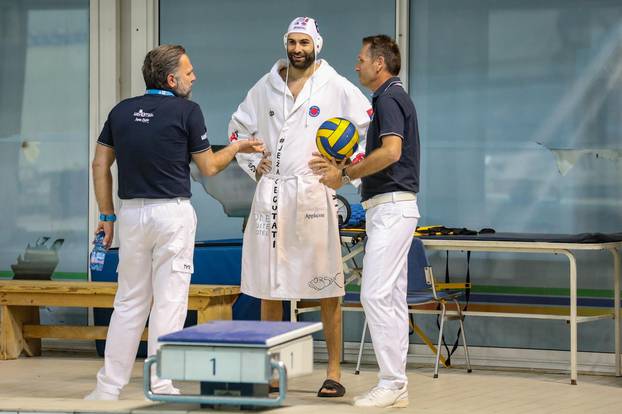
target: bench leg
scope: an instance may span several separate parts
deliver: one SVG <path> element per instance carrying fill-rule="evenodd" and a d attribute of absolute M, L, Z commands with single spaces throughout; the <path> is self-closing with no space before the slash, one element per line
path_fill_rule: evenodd
<path fill-rule="evenodd" d="M 39 325 L 39 308 L 27 306 L 14 306 L 0 305 L 0 360 L 15 359 L 19 357 L 23 350 L 27 356 L 37 356 L 41 354 L 41 339 L 25 339 L 23 335 L 23 325 Z"/>
<path fill-rule="evenodd" d="M 233 304 L 237 298 L 237 295 L 228 295 L 230 296 L 213 297 L 209 299 L 207 306 L 197 311 L 197 323 L 200 324 L 205 323 L 211 320 L 232 320 L 232 308 Z"/>

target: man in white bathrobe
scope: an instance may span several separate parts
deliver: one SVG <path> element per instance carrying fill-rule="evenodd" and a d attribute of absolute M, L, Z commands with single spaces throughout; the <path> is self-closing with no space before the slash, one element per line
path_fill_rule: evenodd
<path fill-rule="evenodd" d="M 300 17 L 292 21 L 283 39 L 288 59 L 280 59 L 251 89 L 232 117 L 229 127 L 230 141 L 255 136 L 264 140 L 265 150 L 263 155 L 248 156 L 239 154 L 237 159 L 241 167 L 258 182 L 251 211 L 244 234 L 241 289 L 243 293 L 262 299 L 262 320 L 282 320 L 282 300 L 319 299 L 329 358 L 326 380 L 318 392 L 319 397 L 343 396 L 346 389 L 340 384 L 341 324 L 341 312 L 339 298 L 345 293 L 334 191 L 320 183 L 307 164 L 316 150 L 315 136 L 319 126 L 326 120 L 333 117 L 347 118 L 354 123 L 363 137 L 370 121 L 371 104 L 357 87 L 336 72 L 326 61 L 317 59 L 323 41 L 314 18 Z M 353 161 L 362 159 L 364 143 L 359 143 L 360 150 L 352 156 Z"/>

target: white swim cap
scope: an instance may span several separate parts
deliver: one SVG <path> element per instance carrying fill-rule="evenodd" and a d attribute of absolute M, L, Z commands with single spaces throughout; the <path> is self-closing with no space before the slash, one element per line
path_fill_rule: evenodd
<path fill-rule="evenodd" d="M 318 28 L 317 23 L 314 18 L 306 17 L 296 17 L 290 24 L 287 31 L 284 36 L 284 45 L 287 50 L 287 36 L 291 33 L 301 33 L 309 35 L 312 39 L 316 56 L 320 53 L 323 43 L 323 39 L 319 32 Z"/>

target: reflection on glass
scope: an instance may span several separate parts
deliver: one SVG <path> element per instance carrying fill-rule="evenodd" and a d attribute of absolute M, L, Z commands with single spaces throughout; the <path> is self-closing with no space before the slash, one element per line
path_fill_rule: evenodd
<path fill-rule="evenodd" d="M 618 207 L 622 188 L 622 148 L 619 133 L 622 125 L 622 4 L 618 1 L 567 0 L 563 2 L 530 0 L 485 2 L 453 0 L 440 2 L 414 1 L 411 10 L 411 91 L 419 112 L 423 147 L 422 195 L 423 213 L 426 222 L 478 228 L 489 227 L 507 231 L 548 232 L 618 232 L 622 223 L 622 210 Z"/>
<path fill-rule="evenodd" d="M 86 278 L 88 189 L 88 17 L 88 0 L 37 2 L 6 0 L 0 3 L 0 27 L 6 28 L 0 38 L 0 72 L 2 76 L 0 106 L 0 191 L 3 200 L 0 204 L 0 216 L 4 222 L 0 234 L 0 277 L 12 277 L 14 273 L 42 278 L 48 277 L 47 272 L 54 271 L 54 277 Z"/>
<path fill-rule="evenodd" d="M 617 0 L 592 1 L 588 0 L 500 0 L 494 1 L 454 0 L 434 1 L 416 0 L 411 2 L 410 63 L 410 90 L 418 110 L 422 147 L 422 190 L 419 198 L 423 223 L 478 229 L 489 227 L 502 231 L 552 233 L 617 232 L 622 228 L 620 200 L 622 193 L 622 142 L 618 134 L 622 127 L 622 3 Z M 518 296 L 547 297 L 564 296 L 568 286 L 568 264 L 562 258 L 478 253 L 473 255 L 470 268 L 475 292 Z M 518 319 L 509 324 L 490 318 L 472 320 L 481 334 L 470 339 L 472 345 L 526 348 L 568 349 L 568 329 L 555 322 L 536 323 Z M 604 253 L 601 257 L 579 255 L 579 295 L 612 298 L 610 258 Z M 613 339 L 603 334 L 603 325 L 587 324 L 579 330 L 580 351 L 611 352 Z M 454 252 L 450 273 L 466 274 L 464 256 Z M 436 254 L 434 265 L 444 269 L 444 258 Z"/>

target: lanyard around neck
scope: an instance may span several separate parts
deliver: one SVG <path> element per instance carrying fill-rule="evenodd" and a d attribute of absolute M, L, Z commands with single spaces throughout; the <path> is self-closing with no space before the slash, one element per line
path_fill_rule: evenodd
<path fill-rule="evenodd" d="M 174 93 L 171 92 L 166 90 L 154 89 L 147 89 L 145 94 L 154 95 L 174 96 L 175 96 Z"/>

